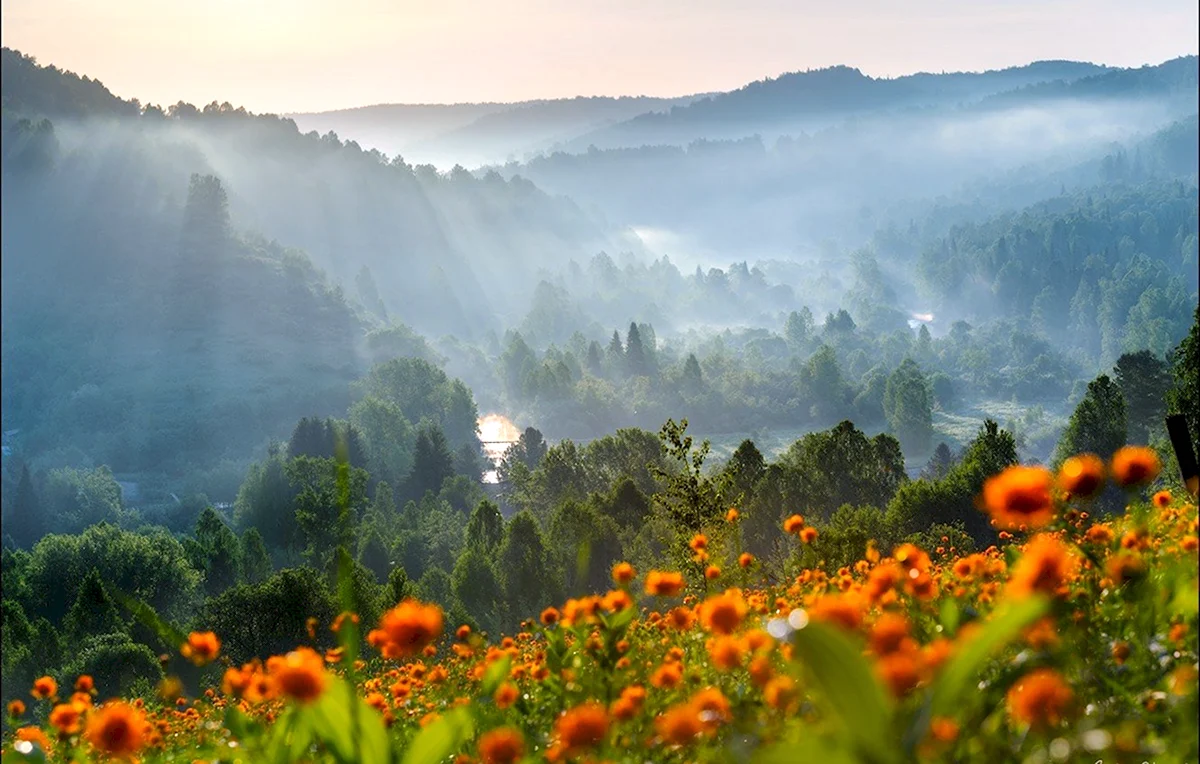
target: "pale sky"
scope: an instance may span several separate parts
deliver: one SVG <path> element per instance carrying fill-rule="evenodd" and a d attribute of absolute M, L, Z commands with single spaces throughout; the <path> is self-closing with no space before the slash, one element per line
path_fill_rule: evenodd
<path fill-rule="evenodd" d="M 1197 52 L 1199 19 L 1196 0 L 539 0 L 191 0 L 4 0 L 0 13 L 1 42 L 55 66 L 99 79 L 119 96 L 155 103 L 228 101 L 257 112 L 301 112 L 374 104 L 519 100 L 580 95 L 677 95 L 735 88 L 756 79 L 802 69 L 847 63 L 875 76 L 894 76 L 919 71 L 980 70 L 1057 57 L 1131 67 Z"/>

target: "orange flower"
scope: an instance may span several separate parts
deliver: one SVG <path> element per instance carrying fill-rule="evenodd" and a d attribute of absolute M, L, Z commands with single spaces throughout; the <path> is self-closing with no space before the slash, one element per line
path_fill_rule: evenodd
<path fill-rule="evenodd" d="M 85 674 L 79 676 L 76 680 L 74 687 L 77 692 L 92 693 L 95 688 L 93 678 L 89 675 Z"/>
<path fill-rule="evenodd" d="M 309 648 L 300 647 L 284 656 L 272 656 L 267 663 L 267 670 L 271 680 L 280 692 L 302 703 L 309 703 L 317 699 L 324 691 L 327 681 L 327 677 L 322 656 Z"/>
<path fill-rule="evenodd" d="M 645 584 L 645 592 L 650 595 L 670 597 L 678 595 L 686 585 L 682 574 L 675 572 L 666 572 L 651 570 L 647 576 Z"/>
<path fill-rule="evenodd" d="M 1007 699 L 1010 716 L 1016 721 L 1040 729 L 1052 728 L 1061 724 L 1073 701 L 1073 694 L 1059 673 L 1051 669 L 1037 669 L 1019 680 L 1008 692 Z"/>
<path fill-rule="evenodd" d="M 472 632 L 470 625 L 463 624 L 458 627 L 455 634 L 457 640 L 464 642 L 468 640 Z"/>
<path fill-rule="evenodd" d="M 26 708 L 24 702 L 18 699 L 14 699 L 7 704 L 7 711 L 10 718 L 17 718 L 24 715 Z"/>
<path fill-rule="evenodd" d="M 651 676 L 651 684 L 657 688 L 662 689 L 671 689 L 678 686 L 682 681 L 682 667 L 677 663 L 665 663 L 657 669 Z"/>
<path fill-rule="evenodd" d="M 395 658 L 408 657 L 416 654 L 439 637 L 443 627 L 443 617 L 441 608 L 436 605 L 427 605 L 412 599 L 407 599 L 384 614 L 381 619 L 379 629 L 372 630 L 368 636 L 368 642 L 380 650 L 384 658 Z"/>
<path fill-rule="evenodd" d="M 713 565 L 709 565 L 705 570 L 704 575 L 707 580 L 714 580 L 720 577 L 721 573 L 720 567 Z"/>
<path fill-rule="evenodd" d="M 903 697 L 916 688 L 920 680 L 920 667 L 919 654 L 914 650 L 903 650 L 883 656 L 876 664 L 876 669 L 882 679 L 896 697 Z"/>
<path fill-rule="evenodd" d="M 506 681 L 498 687 L 493 696 L 493 698 L 498 708 L 505 709 L 509 707 L 515 703 L 519 696 L 519 692 L 516 686 Z"/>
<path fill-rule="evenodd" d="M 1119 665 L 1123 665 L 1131 653 L 1130 645 L 1127 642 L 1119 641 L 1114 643 L 1111 649 L 1111 654 L 1115 662 Z"/>
<path fill-rule="evenodd" d="M 1106 562 L 1105 567 L 1108 577 L 1112 579 L 1115 585 L 1120 586 L 1124 584 L 1141 578 L 1145 572 L 1145 565 L 1140 555 L 1130 551 L 1121 551 L 1110 556 Z"/>
<path fill-rule="evenodd" d="M 485 732 L 480 738 L 478 745 L 478 751 L 482 764 L 513 764 L 522 758 L 524 751 L 524 738 L 519 730 L 509 727 L 503 727 Z"/>
<path fill-rule="evenodd" d="M 738 561 L 739 566 L 743 568 L 747 568 L 752 565 L 755 559 L 751 553 L 746 552 L 740 555 Z"/>
<path fill-rule="evenodd" d="M 799 537 L 802 542 L 806 544 L 811 544 L 819 535 L 817 530 L 811 527 L 807 527 L 800 530 Z"/>
<path fill-rule="evenodd" d="M 601 704 L 593 702 L 587 702 L 566 711 L 556 722 L 555 729 L 557 739 L 568 752 L 575 752 L 599 745 L 607 735 L 610 723 L 608 713 Z"/>
<path fill-rule="evenodd" d="M 695 534 L 689 542 L 689 546 L 694 552 L 698 552 L 707 548 L 708 542 L 707 536 L 703 534 Z"/>
<path fill-rule="evenodd" d="M 622 585 L 628 584 L 635 578 L 636 572 L 632 565 L 627 562 L 619 562 L 613 566 L 612 573 L 612 577 L 615 583 Z"/>
<path fill-rule="evenodd" d="M 79 732 L 82 719 L 82 709 L 74 703 L 57 704 L 50 713 L 49 721 L 61 734 L 72 735 Z"/>
<path fill-rule="evenodd" d="M 46 753 L 50 753 L 53 748 L 52 742 L 39 727 L 33 726 L 27 726 L 18 729 L 15 734 L 15 740 L 36 744 Z"/>
<path fill-rule="evenodd" d="M 740 592 L 736 589 L 731 589 L 722 594 L 714 596 L 702 603 L 699 609 L 701 621 L 705 628 L 713 633 L 727 635 L 736 631 L 744 619 L 748 611 L 748 607 Z"/>
<path fill-rule="evenodd" d="M 690 703 L 684 703 L 672 707 L 668 709 L 655 719 L 655 727 L 663 741 L 671 745 L 682 746 L 690 743 L 703 732 L 705 728 L 697 708 Z"/>
<path fill-rule="evenodd" d="M 731 721 L 732 717 L 729 702 L 720 689 L 713 687 L 708 687 L 697 693 L 689 702 L 697 711 L 702 722 L 708 727 L 714 727 L 720 723 Z"/>
<path fill-rule="evenodd" d="M 1167 508 L 1173 499 L 1169 491 L 1162 490 L 1157 492 L 1153 495 L 1152 500 L 1155 506 L 1161 509 Z"/>
<path fill-rule="evenodd" d="M 959 733 L 959 725 L 952 718 L 946 717 L 935 717 L 931 720 L 930 727 L 930 733 L 933 738 L 940 742 L 951 742 L 957 738 Z"/>
<path fill-rule="evenodd" d="M 786 675 L 779 675 L 769 680 L 763 690 L 764 699 L 770 707 L 780 710 L 786 709 L 797 699 L 798 695 L 794 680 Z"/>
<path fill-rule="evenodd" d="M 1111 470 L 1115 481 L 1124 487 L 1130 487 L 1148 483 L 1156 478 L 1161 469 L 1161 464 L 1156 452 L 1146 446 L 1124 446 L 1113 455 L 1111 462 Z"/>
<path fill-rule="evenodd" d="M 730 524 L 736 523 L 740 516 L 739 512 L 736 508 L 732 508 L 727 511 L 726 516 L 726 522 Z"/>
<path fill-rule="evenodd" d="M 667 614 L 666 622 L 675 628 L 681 631 L 685 631 L 691 628 L 695 621 L 695 613 L 689 608 L 681 606 L 673 609 Z"/>
<path fill-rule="evenodd" d="M 862 608 L 855 598 L 849 595 L 823 596 L 814 602 L 809 610 L 809 614 L 812 619 L 836 624 L 850 631 L 857 630 L 861 624 L 863 615 Z"/>
<path fill-rule="evenodd" d="M 88 720 L 85 736 L 94 748 L 106 754 L 119 757 L 131 757 L 144 747 L 147 728 L 145 716 L 140 709 L 120 701 L 111 701 L 92 713 Z"/>
<path fill-rule="evenodd" d="M 804 526 L 804 520 L 802 516 L 798 514 L 793 514 L 784 520 L 783 525 L 783 530 L 788 534 L 797 534 Z"/>
<path fill-rule="evenodd" d="M 902 614 L 886 613 L 879 617 L 871 629 L 870 638 L 871 649 L 876 655 L 883 656 L 900 650 L 909 639 L 909 622 Z"/>
<path fill-rule="evenodd" d="M 741 665 L 744 652 L 743 647 L 739 640 L 732 636 L 718 636 L 708 641 L 707 646 L 710 658 L 714 666 L 721 670 L 731 670 Z"/>
<path fill-rule="evenodd" d="M 201 666 L 205 665 L 213 660 L 218 656 L 220 648 L 220 642 L 215 633 L 208 630 L 208 632 L 191 632 L 188 636 L 187 640 L 180 648 L 180 653 L 196 665 Z"/>
<path fill-rule="evenodd" d="M 1085 535 L 1085 540 L 1091 543 L 1106 545 L 1112 542 L 1114 538 L 1114 534 L 1110 526 L 1102 523 L 1097 523 L 1089 527 Z"/>
<path fill-rule="evenodd" d="M 548 607 L 543 610 L 540 616 L 540 620 L 543 625 L 549 626 L 558 622 L 560 614 L 556 608 L 552 607 Z"/>
<path fill-rule="evenodd" d="M 33 697 L 40 700 L 56 696 L 57 692 L 57 683 L 51 676 L 42 676 L 34 681 L 31 692 Z"/>
<path fill-rule="evenodd" d="M 1073 580 L 1078 570 L 1080 562 L 1073 550 L 1051 535 L 1039 534 L 1030 541 L 1015 566 L 1009 584 L 1009 590 L 1016 598 L 1039 592 L 1053 596 L 1059 595 L 1066 585 Z"/>
<path fill-rule="evenodd" d="M 983 503 L 986 510 L 1000 528 L 1014 529 L 1020 527 L 1033 528 L 1043 527 L 1053 519 L 1054 509 L 1051 496 L 1052 476 L 1046 468 L 1038 466 L 1017 466 L 1007 467 L 1003 472 L 988 479 L 983 487 Z"/>
<path fill-rule="evenodd" d="M 1094 454 L 1084 453 L 1066 459 L 1060 468 L 1058 475 L 1058 484 L 1061 489 L 1074 497 L 1087 498 L 1095 494 L 1103 485 L 1105 478 L 1105 466 L 1102 460 Z"/>

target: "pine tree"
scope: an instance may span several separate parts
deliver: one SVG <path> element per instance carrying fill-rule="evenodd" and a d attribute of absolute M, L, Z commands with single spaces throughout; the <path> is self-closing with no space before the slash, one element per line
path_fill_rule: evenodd
<path fill-rule="evenodd" d="M 497 548 L 503 539 L 504 531 L 503 519 L 497 505 L 484 499 L 473 510 L 468 521 L 465 533 L 465 540 L 468 548 L 478 548 L 489 554 Z"/>
<path fill-rule="evenodd" d="M 256 527 L 245 531 L 242 537 L 242 578 L 245 583 L 254 584 L 264 581 L 272 575 L 273 566 L 262 536 Z"/>
<path fill-rule="evenodd" d="M 636 376 L 645 376 L 648 372 L 648 367 L 645 349 L 642 342 L 641 333 L 636 323 L 631 322 L 627 335 L 625 351 L 626 363 L 629 374 Z"/>
<path fill-rule="evenodd" d="M 10 535 L 18 547 L 31 547 L 45 534 L 45 519 L 38 501 L 27 465 L 22 465 L 21 473 L 10 513 L 4 525 L 5 534 Z"/>
<path fill-rule="evenodd" d="M 407 481 L 406 492 L 408 499 L 419 500 L 428 492 L 438 493 L 445 479 L 454 475 L 454 459 L 442 430 L 435 425 L 427 425 L 419 431 L 416 441 L 413 466 Z"/>
<path fill-rule="evenodd" d="M 116 632 L 124 632 L 127 627 L 117 606 L 106 591 L 98 571 L 93 568 L 85 577 L 81 583 L 75 600 L 63 621 L 63 633 L 70 643 L 78 646 L 88 637 Z"/>

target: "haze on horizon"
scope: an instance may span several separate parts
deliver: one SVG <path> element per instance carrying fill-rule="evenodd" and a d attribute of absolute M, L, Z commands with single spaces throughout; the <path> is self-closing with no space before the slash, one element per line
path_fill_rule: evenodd
<path fill-rule="evenodd" d="M 1198 6 L 1189 0 L 1156 0 L 1135 4 L 1108 0 L 1086 3 L 1071 0 L 957 3 L 940 0 L 914 0 L 902 6 L 880 0 L 865 0 L 850 7 L 819 0 L 750 0 L 734 3 L 711 0 L 584 0 L 574 3 L 527 0 L 483 6 L 468 0 L 349 0 L 266 0 L 252 4 L 221 0 L 200 4 L 165 4 L 144 0 L 121 0 L 91 5 L 72 0 L 6 0 L 0 13 L 2 43 L 62 68 L 97 78 L 118 95 L 152 104 L 230 102 L 258 112 L 297 113 L 385 103 L 441 103 L 521 100 L 588 95 L 678 95 L 731 89 L 767 76 L 840 64 L 856 66 L 869 75 L 890 77 L 921 71 L 981 71 L 1048 59 L 1083 60 L 1117 66 L 1137 66 L 1197 52 Z"/>

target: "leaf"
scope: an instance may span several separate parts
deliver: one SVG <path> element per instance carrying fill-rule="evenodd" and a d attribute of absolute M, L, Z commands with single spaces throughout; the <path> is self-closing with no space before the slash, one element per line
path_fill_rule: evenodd
<path fill-rule="evenodd" d="M 481 689 L 482 694 L 488 696 L 492 695 L 503 681 L 510 675 L 512 659 L 510 655 L 505 655 L 504 657 L 494 661 L 489 665 L 483 677 Z"/>
<path fill-rule="evenodd" d="M 601 614 L 602 621 L 608 631 L 618 635 L 625 630 L 632 621 L 635 615 L 636 609 L 632 607 L 628 607 L 611 614 Z"/>
<path fill-rule="evenodd" d="M 349 684 L 339 678 L 331 677 L 329 685 L 312 710 L 312 724 L 318 738 L 329 745 L 341 760 L 358 762 L 356 764 L 387 764 L 390 760 L 389 743 L 382 719 L 377 711 L 369 706 L 353 692 Z"/>
<path fill-rule="evenodd" d="M 890 739 L 891 711 L 890 701 L 858 646 L 834 627 L 819 623 L 810 623 L 793 634 L 794 654 L 801 659 L 837 717 L 852 735 L 855 743 L 864 748 L 873 761 L 894 761 L 896 757 L 895 747 Z"/>
<path fill-rule="evenodd" d="M 287 710 L 273 725 L 267 746 L 266 755 L 267 760 L 281 764 L 288 764 L 299 760 L 309 747 L 313 737 L 313 731 L 309 715 L 300 712 L 305 709 L 294 707 Z"/>
<path fill-rule="evenodd" d="M 178 651 L 187 641 L 187 635 L 182 631 L 165 620 L 148 604 L 113 587 L 105 587 L 111 597 L 133 614 L 136 619 L 156 634 L 171 651 Z"/>
<path fill-rule="evenodd" d="M 948 663 L 933 686 L 932 715 L 945 715 L 953 713 L 960 703 L 963 692 L 971 681 L 981 673 L 985 662 L 998 650 L 1009 642 L 1026 627 L 1044 614 L 1049 604 L 1044 598 L 1036 597 L 1017 603 L 994 615 L 992 619 L 983 626 L 978 634 L 966 642 Z"/>
<path fill-rule="evenodd" d="M 940 621 L 945 630 L 946 636 L 953 636 L 956 632 L 958 628 L 960 620 L 960 613 L 957 602 L 952 599 L 946 599 L 943 603 L 940 610 Z"/>
<path fill-rule="evenodd" d="M 798 740 L 783 742 L 764 747 L 757 750 L 750 760 L 756 764 L 795 764 L 799 762 L 819 762 L 823 764 L 858 764 L 859 760 L 847 749 L 825 738 L 816 736 L 807 736 Z"/>
<path fill-rule="evenodd" d="M 473 723 L 470 713 L 464 708 L 458 708 L 447 713 L 420 731 L 412 741 L 404 753 L 401 764 L 440 764 L 465 743 L 474 734 Z"/>

